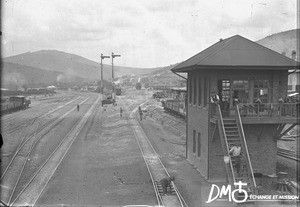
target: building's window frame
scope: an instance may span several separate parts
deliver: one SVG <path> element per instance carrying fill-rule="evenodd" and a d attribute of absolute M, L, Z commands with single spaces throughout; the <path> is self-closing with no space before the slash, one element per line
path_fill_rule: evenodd
<path fill-rule="evenodd" d="M 203 106 L 206 107 L 208 103 L 208 79 L 206 76 L 204 79 L 204 85 L 203 89 L 204 87 L 203 91 L 204 89 L 203 94 Z"/>
<path fill-rule="evenodd" d="M 200 157 L 201 157 L 201 134 L 202 133 L 198 132 L 197 143 L 197 156 Z"/>
<path fill-rule="evenodd" d="M 196 151 L 196 130 L 193 130 L 193 152 L 195 155 Z"/>
<path fill-rule="evenodd" d="M 263 103 L 268 103 L 270 99 L 270 81 L 267 79 L 256 79 L 255 81 L 254 79 L 253 92 L 253 99 L 254 101 L 258 99 L 258 97 L 260 98 Z M 263 89 L 263 93 L 267 92 L 266 95 L 267 93 L 267 98 L 261 98 L 262 95 L 256 96 L 258 94 L 255 94 L 258 89 L 259 91 L 259 95 Z"/>
<path fill-rule="evenodd" d="M 232 102 L 232 106 L 233 104 L 234 99 L 235 94 L 234 94 L 236 90 L 239 94 L 240 91 L 245 91 L 246 94 L 248 94 L 247 100 L 243 99 L 239 96 L 237 96 L 239 102 L 244 103 L 249 103 L 250 99 L 250 84 L 251 84 L 249 80 L 245 79 L 234 79 L 231 84 L 232 96 L 231 98 Z"/>
<path fill-rule="evenodd" d="M 189 96 L 189 104 L 193 103 L 192 102 L 192 78 L 190 78 L 188 79 L 189 85 L 188 83 L 189 88 L 188 86 Z"/>
<path fill-rule="evenodd" d="M 194 77 L 193 80 L 193 105 L 196 105 L 197 103 L 197 98 L 198 100 L 197 95 L 197 77 Z"/>
<path fill-rule="evenodd" d="M 198 106 L 201 106 L 202 104 L 202 94 L 203 96 L 202 89 L 202 85 L 203 81 L 202 83 L 202 77 L 198 77 Z"/>

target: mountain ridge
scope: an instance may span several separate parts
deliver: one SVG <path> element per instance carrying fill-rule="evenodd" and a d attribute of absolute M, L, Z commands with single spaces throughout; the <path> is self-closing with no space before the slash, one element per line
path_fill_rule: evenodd
<path fill-rule="evenodd" d="M 2 74 L 4 77 L 12 71 L 16 73 L 20 73 L 20 77 L 24 77 L 30 79 L 30 74 L 21 70 L 28 70 L 32 72 L 34 71 L 44 77 L 42 74 L 44 73 L 51 77 L 51 81 L 54 80 L 53 76 L 58 75 L 66 77 L 81 77 L 81 80 L 90 81 L 100 81 L 100 63 L 88 59 L 78 55 L 57 50 L 39 50 L 41 51 L 28 52 L 8 57 L 2 58 L 3 63 L 12 63 L 10 64 L 3 64 L 3 69 Z M 179 63 L 175 63 L 165 67 L 149 68 L 134 68 L 130 67 L 114 66 L 115 77 L 130 76 L 134 74 L 137 78 L 142 77 L 149 80 L 155 84 L 173 84 L 178 82 L 179 77 L 174 74 L 169 70 Z M 295 29 L 272 34 L 255 42 L 281 54 L 284 53 L 287 57 L 291 57 L 291 54 L 294 50 L 299 58 L 299 48 L 297 48 L 297 38 L 300 37 L 300 29 Z M 111 81 L 111 65 L 103 64 L 104 79 Z M 35 70 L 42 70 L 41 74 Z M 32 76 L 38 78 L 33 73 Z M 63 80 L 72 80 L 67 78 L 66 78 Z M 48 74 L 53 71 L 52 75 Z"/>

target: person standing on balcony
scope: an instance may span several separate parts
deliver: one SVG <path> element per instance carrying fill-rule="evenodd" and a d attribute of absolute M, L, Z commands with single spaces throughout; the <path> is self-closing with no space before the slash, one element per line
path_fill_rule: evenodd
<path fill-rule="evenodd" d="M 238 104 L 239 102 L 239 101 L 238 97 L 239 99 L 238 95 L 238 91 L 234 91 L 233 96 L 233 104 L 234 106 Z"/>
<path fill-rule="evenodd" d="M 211 96 L 211 103 L 214 103 L 219 104 L 220 100 L 219 96 L 217 95 L 215 91 L 212 91 Z"/>
<path fill-rule="evenodd" d="M 283 98 L 279 98 L 278 101 L 279 105 L 278 110 L 279 115 L 281 116 L 283 111 L 283 105 L 285 102 Z"/>
<path fill-rule="evenodd" d="M 258 98 L 254 101 L 255 105 L 255 109 L 257 110 L 255 110 L 257 115 L 259 115 L 261 110 L 262 104 L 262 102 L 260 98 Z"/>
<path fill-rule="evenodd" d="M 211 92 L 211 96 L 210 100 L 212 104 L 210 105 L 212 106 L 211 109 L 211 116 L 216 116 L 217 114 L 217 110 L 216 108 L 218 103 L 219 105 L 220 99 L 218 95 L 217 95 L 215 91 L 213 91 Z"/>

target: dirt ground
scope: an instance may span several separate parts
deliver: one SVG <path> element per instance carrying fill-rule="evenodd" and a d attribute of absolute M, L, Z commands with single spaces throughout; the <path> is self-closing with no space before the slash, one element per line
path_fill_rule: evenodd
<path fill-rule="evenodd" d="M 35 206 L 55 206 L 59 205 L 86 206 L 95 206 L 156 205 L 156 200 L 151 180 L 141 153 L 131 128 L 125 118 L 120 116 L 119 111 L 120 107 L 127 108 L 129 113 L 136 107 L 140 105 L 144 111 L 144 118 L 140 123 L 156 151 L 169 173 L 175 176 L 175 184 L 189 207 L 214 206 L 235 206 L 235 204 L 220 200 L 206 204 L 212 183 L 208 183 L 200 174 L 195 167 L 186 160 L 185 129 L 185 122 L 164 112 L 160 102 L 151 98 L 153 91 L 131 89 L 126 91 L 124 96 L 117 97 L 117 106 L 110 105 L 105 107 L 99 105 L 80 133 L 43 192 Z M 260 204 L 244 204 L 241 206 L 284 206 L 279 203 L 266 204 L 265 202 Z M 122 98 L 126 102 L 121 102 Z M 121 104 L 126 103 L 126 107 Z"/>
<path fill-rule="evenodd" d="M 99 105 L 91 118 L 80 133 L 43 192 L 39 200 L 37 201 L 36 206 L 54 206 L 61 205 L 84 206 L 113 206 L 136 205 L 156 205 L 156 200 L 152 183 L 146 166 L 131 129 L 127 122 L 124 118 L 119 116 L 119 108 L 111 106 L 103 108 Z"/>

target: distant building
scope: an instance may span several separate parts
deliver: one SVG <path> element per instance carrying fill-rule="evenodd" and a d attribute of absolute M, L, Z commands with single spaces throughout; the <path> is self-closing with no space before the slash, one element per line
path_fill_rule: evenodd
<path fill-rule="evenodd" d="M 300 69 L 299 67 L 292 70 L 290 72 L 288 78 L 288 91 L 289 93 L 300 92 Z M 291 53 L 291 58 L 296 61 L 299 61 L 295 50 L 294 49 Z"/>
<path fill-rule="evenodd" d="M 281 137 L 283 128 L 288 124 L 295 126 L 297 122 L 296 105 L 281 103 L 279 99 L 287 96 L 288 78 L 288 71 L 296 68 L 297 62 L 276 52 L 238 35 L 225 39 L 223 39 L 206 49 L 171 69 L 175 73 L 187 73 L 188 77 L 187 94 L 187 160 L 195 165 L 201 174 L 210 181 L 226 181 L 231 182 L 241 180 L 252 186 L 257 185 L 254 176 L 258 174 L 271 175 L 276 173 L 277 139 Z M 234 164 L 231 158 L 228 163 L 225 161 L 231 147 L 240 143 L 242 147 L 242 153 L 245 159 L 243 166 L 246 173 L 239 178 L 233 168 Z M 214 91 L 220 100 L 218 104 L 210 102 Z"/>

